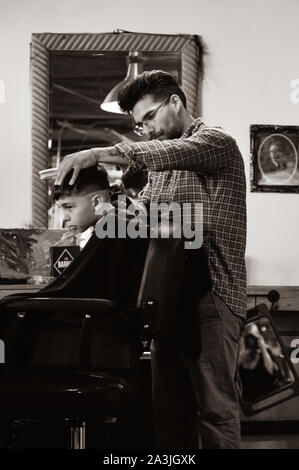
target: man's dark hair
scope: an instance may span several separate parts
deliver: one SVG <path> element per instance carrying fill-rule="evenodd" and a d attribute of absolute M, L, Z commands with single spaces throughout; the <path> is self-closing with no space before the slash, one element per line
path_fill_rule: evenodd
<path fill-rule="evenodd" d="M 179 96 L 185 108 L 186 108 L 186 97 L 179 85 L 172 75 L 162 70 L 153 70 L 144 72 L 141 74 L 133 81 L 120 90 L 118 97 L 118 103 L 122 111 L 129 113 L 133 109 L 135 105 L 144 95 L 149 94 L 153 96 L 156 100 L 161 99 L 165 99 L 173 94 L 175 94 Z"/>
<path fill-rule="evenodd" d="M 93 166 L 85 169 L 81 169 L 75 182 L 74 185 L 68 185 L 73 173 L 73 169 L 69 172 L 68 172 L 61 185 L 54 185 L 52 191 L 53 200 L 57 201 L 62 197 L 73 195 L 84 195 L 90 192 L 98 190 L 106 190 L 110 187 L 109 183 L 108 176 L 106 169 L 98 165 Z"/>

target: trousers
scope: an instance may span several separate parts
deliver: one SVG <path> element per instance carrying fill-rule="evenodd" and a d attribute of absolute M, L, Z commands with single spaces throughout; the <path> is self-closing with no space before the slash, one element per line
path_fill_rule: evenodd
<path fill-rule="evenodd" d="M 189 448 L 238 449 L 240 445 L 240 425 L 238 396 L 236 386 L 237 361 L 239 340 L 243 323 L 242 318 L 232 313 L 221 298 L 210 290 L 198 301 L 199 330 L 201 349 L 199 356 L 170 338 L 155 338 L 151 342 L 152 392 L 155 434 L 157 448 L 164 449 Z"/>

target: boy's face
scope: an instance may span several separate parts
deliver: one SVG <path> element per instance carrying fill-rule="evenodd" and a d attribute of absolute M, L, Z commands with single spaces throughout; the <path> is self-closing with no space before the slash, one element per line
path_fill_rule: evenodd
<path fill-rule="evenodd" d="M 56 204 L 62 209 L 63 213 L 64 226 L 70 229 L 77 228 L 80 232 L 84 231 L 92 225 L 98 220 L 98 216 L 95 214 L 92 199 L 95 193 L 83 195 L 73 195 L 60 197 Z"/>

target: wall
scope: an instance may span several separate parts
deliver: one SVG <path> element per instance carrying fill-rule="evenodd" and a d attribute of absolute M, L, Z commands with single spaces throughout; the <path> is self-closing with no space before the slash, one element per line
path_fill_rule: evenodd
<path fill-rule="evenodd" d="M 48 0 L 11 0 L 0 7 L 0 78 L 6 83 L 6 103 L 0 105 L 0 227 L 20 227 L 31 223 L 31 111 L 29 45 L 32 32 L 110 32 L 117 28 L 131 31 L 174 34 L 179 33 L 197 34 L 202 36 L 207 52 L 205 59 L 206 74 L 203 90 L 203 116 L 209 124 L 221 125 L 234 135 L 238 142 L 246 164 L 247 179 L 249 183 L 249 124 L 254 123 L 299 125 L 299 105 L 290 103 L 290 81 L 299 77 L 298 49 L 299 39 L 298 19 L 299 13 L 299 1 L 292 0 L 186 0 L 180 4 L 171 0 L 143 2 L 135 0 L 114 0 L 109 2 L 102 0 Z M 264 285 L 296 285 L 299 281 L 299 246 L 297 234 L 299 226 L 299 194 L 258 194 L 248 192 L 248 238 L 247 255 L 249 284 Z"/>

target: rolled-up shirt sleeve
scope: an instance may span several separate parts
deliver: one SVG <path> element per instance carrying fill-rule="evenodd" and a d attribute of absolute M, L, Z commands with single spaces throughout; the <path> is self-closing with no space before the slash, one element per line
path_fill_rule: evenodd
<path fill-rule="evenodd" d="M 126 155 L 132 163 L 138 166 L 144 163 L 149 170 L 158 171 L 172 170 L 195 171 L 202 173 L 210 173 L 220 170 L 233 164 L 236 154 L 237 148 L 235 140 L 229 135 L 223 131 L 218 129 L 206 127 L 188 137 L 161 141 L 155 140 L 130 144 L 121 143 L 114 146 L 121 153 Z"/>

